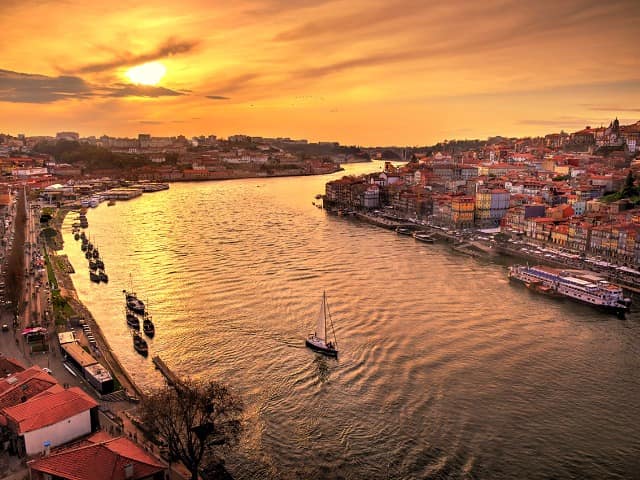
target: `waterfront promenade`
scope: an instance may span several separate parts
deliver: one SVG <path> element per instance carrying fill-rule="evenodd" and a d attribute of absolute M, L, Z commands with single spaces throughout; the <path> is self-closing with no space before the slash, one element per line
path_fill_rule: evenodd
<path fill-rule="evenodd" d="M 68 260 L 58 257 L 56 250 L 51 245 L 59 246 L 61 224 L 67 212 L 63 211 L 54 220 L 52 226 L 58 233 L 48 245 L 40 238 L 39 211 L 34 207 L 29 209 L 25 226 L 25 262 L 27 269 L 20 311 L 16 321 L 13 313 L 6 309 L 0 309 L 0 324 L 7 325 L 8 329 L 0 332 L 0 354 L 16 359 L 26 367 L 36 365 L 46 369 L 62 386 L 77 386 L 96 399 L 100 406 L 100 422 L 102 429 L 113 435 L 124 435 L 140 444 L 144 449 L 160 458 L 159 447 L 146 439 L 144 434 L 132 419 L 135 418 L 135 409 L 143 394 L 124 368 L 91 313 L 79 299 L 69 274 Z M 78 374 L 73 374 L 66 366 L 58 343 L 57 332 L 70 329 L 74 330 L 81 345 L 89 347 L 86 336 L 78 326 L 67 323 L 65 327 L 57 327 L 52 306 L 52 295 L 54 289 L 66 301 L 74 313 L 72 317 L 89 325 L 97 344 L 93 354 L 100 363 L 107 367 L 121 387 L 119 391 L 106 395 L 101 395 Z M 0 457 L 0 464 L 4 465 L 3 478 L 22 479 L 27 473 L 25 460 L 5 454 Z M 48 350 L 34 352 L 22 333 L 24 329 L 34 325 L 41 325 L 45 328 Z M 191 478 L 186 468 L 180 464 L 171 464 L 172 478 Z M 43 269 L 37 268 L 37 263 L 44 256 L 48 256 L 53 276 L 47 282 L 47 270 L 43 263 Z"/>

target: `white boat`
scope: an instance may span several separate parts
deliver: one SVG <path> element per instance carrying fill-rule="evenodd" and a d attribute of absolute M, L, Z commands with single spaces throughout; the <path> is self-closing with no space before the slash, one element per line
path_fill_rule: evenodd
<path fill-rule="evenodd" d="M 337 357 L 338 353 L 335 335 L 326 297 L 326 292 L 323 292 L 322 300 L 316 326 L 316 331 L 310 334 L 306 340 L 306 345 L 315 351 L 322 353 L 329 356 Z M 327 321 L 329 322 L 333 338 L 333 341 L 330 340 L 327 329 Z"/>
<path fill-rule="evenodd" d="M 433 243 L 435 242 L 435 238 L 431 235 L 425 232 L 415 232 L 413 235 L 416 240 L 426 243 Z"/>
<path fill-rule="evenodd" d="M 534 291 L 567 298 L 593 306 L 621 315 L 628 311 L 632 299 L 624 297 L 622 287 L 608 282 L 590 272 L 570 269 L 562 270 L 540 265 L 535 266 L 521 265 L 514 265 L 509 268 L 509 279 L 521 282 Z"/>

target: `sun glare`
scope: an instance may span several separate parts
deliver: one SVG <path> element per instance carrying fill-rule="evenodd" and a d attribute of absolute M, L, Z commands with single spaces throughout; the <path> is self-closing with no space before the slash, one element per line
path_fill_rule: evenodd
<path fill-rule="evenodd" d="M 151 62 L 135 66 L 126 71 L 126 75 L 130 80 L 133 83 L 145 85 L 154 85 L 158 84 L 166 72 L 166 68 L 162 63 L 156 62 Z"/>

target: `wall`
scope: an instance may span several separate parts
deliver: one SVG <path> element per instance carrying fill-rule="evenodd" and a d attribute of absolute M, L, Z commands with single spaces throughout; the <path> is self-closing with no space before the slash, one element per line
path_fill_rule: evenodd
<path fill-rule="evenodd" d="M 44 449 L 43 445 L 46 440 L 51 441 L 51 447 L 58 446 L 91 432 L 90 410 L 87 410 L 55 424 L 30 432 L 24 434 L 26 453 L 28 455 L 40 454 Z"/>

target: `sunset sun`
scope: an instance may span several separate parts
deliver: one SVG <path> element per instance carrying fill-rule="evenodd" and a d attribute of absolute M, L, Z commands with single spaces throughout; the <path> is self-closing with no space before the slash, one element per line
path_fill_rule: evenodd
<path fill-rule="evenodd" d="M 157 85 L 166 73 L 166 68 L 162 63 L 156 62 L 152 62 L 132 67 L 125 73 L 131 82 L 144 85 Z"/>

